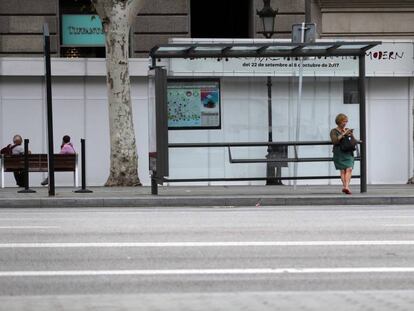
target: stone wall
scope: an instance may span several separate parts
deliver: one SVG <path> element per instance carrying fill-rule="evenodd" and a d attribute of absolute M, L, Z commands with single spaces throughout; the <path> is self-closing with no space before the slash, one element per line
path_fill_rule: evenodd
<path fill-rule="evenodd" d="M 410 0 L 395 0 L 391 1 L 383 0 L 369 0 L 359 1 L 353 0 L 349 1 L 329 0 L 318 0 L 321 14 L 321 28 L 320 33 L 321 37 L 347 37 L 374 38 L 372 37 L 386 38 L 390 37 L 395 38 L 408 38 L 412 39 L 414 35 L 414 1 Z"/>
<path fill-rule="evenodd" d="M 58 33 L 58 6 L 56 0 L 16 0 L 12 1 L 8 0 L 0 0 L 0 56 L 26 56 L 39 55 L 43 53 L 43 25 L 46 21 L 49 25 L 49 29 L 51 37 L 51 52 L 55 54 L 57 51 L 59 38 Z"/>
<path fill-rule="evenodd" d="M 167 43 L 169 38 L 174 37 L 190 37 L 190 22 L 189 18 L 190 8 L 190 0 L 147 0 L 144 7 L 139 14 L 132 28 L 132 48 L 134 57 L 148 57 L 149 52 L 152 47 L 158 44 L 163 44 Z"/>
<path fill-rule="evenodd" d="M 397 0 L 393 1 L 381 0 L 352 0 L 348 1 L 330 0 L 312 0 L 312 21 L 316 23 L 319 36 L 327 38 L 331 37 L 390 38 L 414 38 L 414 0 Z M 51 40 L 51 50 L 53 54 L 59 55 L 60 42 L 59 29 L 59 0 L 0 0 L 0 56 L 27 56 L 42 55 L 43 49 L 42 26 L 46 21 L 49 25 Z M 167 43 L 169 38 L 178 37 L 191 37 L 190 0 L 148 0 L 132 25 L 131 44 L 131 57 L 147 57 L 150 50 L 154 45 Z M 279 9 L 276 17 L 275 34 L 272 38 L 291 38 L 292 24 L 302 23 L 305 18 L 305 0 L 272 0 L 271 4 L 274 9 Z M 263 7 L 263 0 L 251 0 L 250 24 L 250 35 L 262 39 L 262 24 L 255 12 Z"/>

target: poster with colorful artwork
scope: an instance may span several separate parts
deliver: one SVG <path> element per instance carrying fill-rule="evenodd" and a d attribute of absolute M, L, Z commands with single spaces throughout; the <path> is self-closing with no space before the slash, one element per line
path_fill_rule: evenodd
<path fill-rule="evenodd" d="M 205 128 L 209 129 L 214 128 L 220 128 L 220 86 L 219 81 L 169 81 L 167 88 L 168 112 L 168 126 L 172 129 Z"/>

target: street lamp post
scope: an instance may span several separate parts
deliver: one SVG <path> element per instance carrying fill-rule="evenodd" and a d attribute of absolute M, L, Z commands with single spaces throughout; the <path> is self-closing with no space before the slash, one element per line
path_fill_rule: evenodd
<path fill-rule="evenodd" d="M 274 31 L 275 18 L 278 11 L 273 9 L 270 4 L 270 0 L 263 0 L 264 4 L 264 5 L 261 11 L 257 10 L 257 15 L 261 18 L 263 26 L 263 35 L 268 39 L 272 37 L 275 32 Z"/>
<path fill-rule="evenodd" d="M 274 33 L 275 18 L 278 11 L 273 9 L 270 4 L 270 0 L 263 0 L 264 4 L 263 8 L 259 11 L 257 9 L 257 14 L 262 21 L 263 30 L 262 33 L 266 39 L 270 39 Z M 267 78 L 268 102 L 268 142 L 273 142 L 272 127 L 272 80 L 270 75 Z M 267 166 L 267 175 L 266 185 L 282 185 L 281 179 L 275 179 L 275 164 L 268 161 Z M 270 159 L 275 158 L 278 153 L 279 149 L 284 147 L 277 148 L 274 146 L 268 146 L 266 159 Z M 278 163 L 277 168 L 277 176 L 280 177 L 281 175 L 281 167 Z"/>

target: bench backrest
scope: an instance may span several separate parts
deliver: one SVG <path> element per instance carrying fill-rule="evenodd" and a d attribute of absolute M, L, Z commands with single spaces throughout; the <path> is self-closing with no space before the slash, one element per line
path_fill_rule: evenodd
<path fill-rule="evenodd" d="M 55 171 L 75 171 L 77 164 L 77 154 L 54 154 L 54 161 Z M 28 158 L 29 162 L 29 172 L 48 172 L 48 158 L 47 154 L 29 154 Z M 4 155 L 4 172 L 11 172 L 24 170 L 24 155 Z"/>

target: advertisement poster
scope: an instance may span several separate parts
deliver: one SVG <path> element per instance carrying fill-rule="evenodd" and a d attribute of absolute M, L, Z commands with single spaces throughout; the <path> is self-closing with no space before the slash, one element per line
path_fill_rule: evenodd
<path fill-rule="evenodd" d="M 220 128 L 220 88 L 219 81 L 169 81 L 167 88 L 168 112 L 168 127 L 172 129 L 199 128 Z"/>

